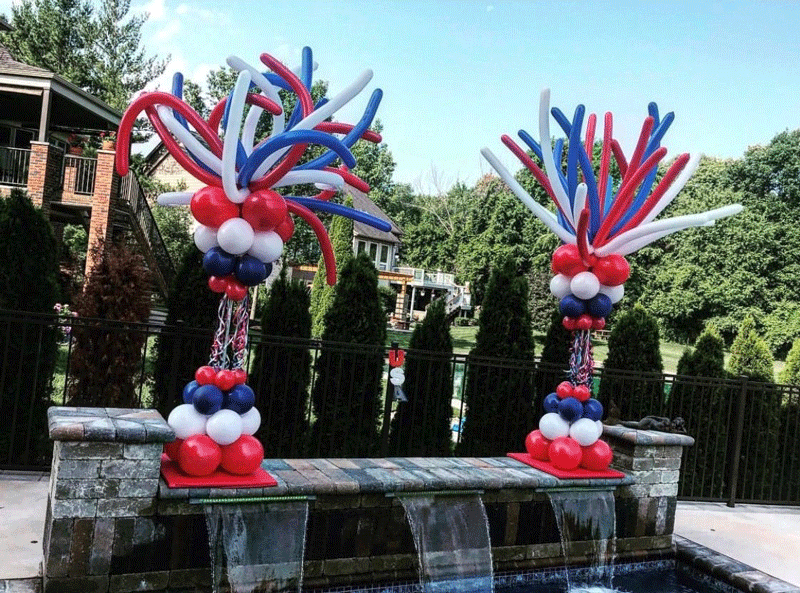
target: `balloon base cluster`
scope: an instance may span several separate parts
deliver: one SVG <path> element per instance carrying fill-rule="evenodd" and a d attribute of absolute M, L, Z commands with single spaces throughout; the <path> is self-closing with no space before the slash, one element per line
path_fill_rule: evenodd
<path fill-rule="evenodd" d="M 277 485 L 277 481 L 260 467 L 249 475 L 234 475 L 220 469 L 204 476 L 194 476 L 184 473 L 177 464 L 165 454 L 162 457 L 161 474 L 169 488 L 245 488 L 272 487 Z"/>
<path fill-rule="evenodd" d="M 597 470 L 591 470 L 579 467 L 572 470 L 563 470 L 556 467 L 551 462 L 534 459 L 529 453 L 508 453 L 507 456 L 517 460 L 530 466 L 561 479 L 582 479 L 605 478 L 624 478 L 625 474 L 616 470 L 609 469 Z"/>

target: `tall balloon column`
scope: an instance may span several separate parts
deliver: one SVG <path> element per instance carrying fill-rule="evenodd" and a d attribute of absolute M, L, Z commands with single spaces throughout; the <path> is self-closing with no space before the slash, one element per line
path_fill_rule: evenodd
<path fill-rule="evenodd" d="M 660 117 L 656 104 L 651 102 L 634 151 L 628 160 L 613 135 L 613 115 L 605 113 L 599 168 L 592 161 L 597 119 L 594 113 L 588 116 L 584 133 L 585 106 L 578 105 L 571 120 L 558 108 L 550 109 L 550 91 L 546 89 L 541 93 L 539 115 L 539 142 L 522 129 L 518 133 L 527 151 L 505 134 L 501 140 L 540 183 L 555 204 L 555 212 L 545 209 L 528 194 L 488 148 L 480 151 L 515 194 L 563 243 L 552 255 L 551 292 L 559 301 L 564 327 L 572 332 L 569 377 L 544 399 L 544 414 L 537 429 L 528 435 L 525 446 L 531 457 L 562 471 L 582 469 L 597 471 L 606 470 L 612 459 L 611 448 L 601 440 L 603 407 L 592 395 L 594 362 L 592 355 L 591 330 L 605 328 L 605 319 L 624 294 L 624 285 L 631 271 L 625 256 L 667 235 L 690 227 L 711 225 L 718 219 L 738 213 L 743 208 L 736 204 L 697 214 L 654 220 L 672 201 L 698 166 L 699 159 L 683 153 L 675 159 L 657 184 L 658 166 L 668 151 L 659 144 L 674 119 L 673 112 Z M 551 144 L 550 115 L 556 120 L 566 136 Z M 609 173 L 613 157 L 621 176 L 616 179 Z M 543 170 L 526 151 L 532 152 L 544 166 Z M 562 165 L 566 141 L 566 171 Z"/>
<path fill-rule="evenodd" d="M 332 115 L 358 95 L 370 81 L 373 73 L 367 70 L 339 94 L 314 103 L 310 92 L 314 67 L 310 48 L 304 48 L 301 68 L 293 72 L 267 53 L 259 57 L 269 71 L 264 73 L 236 57 L 227 58 L 227 64 L 239 73 L 232 93 L 220 101 L 205 120 L 182 99 L 183 77 L 175 74 L 172 92 L 145 92 L 132 102 L 120 122 L 116 169 L 123 176 L 128 173 L 131 130 L 135 120 L 143 111 L 167 149 L 183 168 L 207 186 L 194 193 L 169 193 L 158 196 L 159 205 L 188 205 L 197 224 L 194 234 L 195 245 L 204 253 L 203 268 L 209 274 L 208 287 L 221 295 L 218 320 L 208 365 L 196 369 L 195 379 L 183 388 L 183 402 L 170 413 L 168 421 L 178 438 L 166 448 L 166 453 L 189 476 L 209 476 L 220 469 L 230 474 L 247 475 L 259 470 L 264 450 L 254 435 L 261 421 L 245 370 L 249 317 L 249 289 L 267 279 L 295 228 L 294 215 L 311 225 L 321 246 L 329 285 L 336 282 L 336 267 L 331 242 L 322 223 L 313 210 L 348 217 L 388 232 L 389 223 L 328 200 L 347 185 L 368 193 L 369 185 L 348 170 L 357 164 L 350 149 L 359 138 L 380 143 L 381 137 L 369 129 L 383 93 L 378 89 L 374 90 L 361 119 L 354 125 L 331 121 Z M 275 188 L 314 183 L 320 193 L 306 197 L 280 195 Z M 278 90 L 288 91 L 296 97 L 296 107 L 287 118 Z M 256 129 L 263 117 L 271 118 L 271 135 L 260 141 L 255 141 Z M 322 155 L 299 164 L 311 144 L 327 149 Z M 339 158 L 342 164 L 337 168 L 330 166 Z"/>

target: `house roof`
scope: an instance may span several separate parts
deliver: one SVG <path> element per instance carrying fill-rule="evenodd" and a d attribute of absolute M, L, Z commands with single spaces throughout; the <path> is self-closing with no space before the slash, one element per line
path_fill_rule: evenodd
<path fill-rule="evenodd" d="M 381 231 L 363 223 L 356 221 L 354 223 L 354 236 L 367 238 L 389 243 L 399 244 L 403 231 L 387 216 L 385 212 L 367 197 L 367 195 L 354 188 L 348 186 L 347 191 L 352 196 L 354 208 L 389 222 L 392 228 L 390 232 Z"/>

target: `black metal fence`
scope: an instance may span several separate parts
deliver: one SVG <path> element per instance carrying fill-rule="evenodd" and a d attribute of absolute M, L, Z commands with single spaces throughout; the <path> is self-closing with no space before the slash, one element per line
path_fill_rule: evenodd
<path fill-rule="evenodd" d="M 23 187 L 27 186 L 31 151 L 30 149 L 24 149 L 8 147 L 0 147 L 0 185 L 5 185 Z"/>
<path fill-rule="evenodd" d="M 595 378 L 595 392 L 603 381 L 613 382 L 613 401 L 603 402 L 612 413 L 623 401 L 631 419 L 650 415 L 684 419 L 687 433 L 696 439 L 695 446 L 686 450 L 682 465 L 678 497 L 692 500 L 800 504 L 800 387 L 753 382 L 743 378 L 703 378 L 661 374 L 610 372 L 598 368 Z M 196 358 L 206 356 L 213 331 L 151 324 L 129 324 L 5 311 L 0 314 L 0 468 L 43 468 L 49 463 L 44 414 L 45 406 L 69 404 L 71 377 L 70 361 L 76 332 L 116 335 L 133 332 L 145 338 L 132 380 L 135 388 L 133 406 L 157 407 L 167 414 L 181 399 L 181 390 L 193 373 Z M 330 418 L 323 406 L 335 405 L 351 411 L 345 429 L 373 441 L 363 449 L 373 455 L 390 456 L 402 454 L 411 444 L 390 440 L 390 422 L 398 407 L 388 380 L 387 348 L 372 348 L 349 344 L 333 344 L 264 336 L 255 327 L 250 334 L 250 384 L 256 392 L 263 425 L 259 435 L 270 440 L 265 446 L 275 457 L 326 456 L 335 444 L 335 433 L 318 426 L 320 417 Z M 511 361 L 456 354 L 448 358 L 450 409 L 450 440 L 455 447 L 470 416 L 463 399 L 469 374 L 489 375 L 528 391 L 539 402 L 564 376 L 563 369 L 536 361 Z M 369 358 L 383 360 L 374 407 L 364 406 L 363 393 L 345 389 L 344 385 L 368 384 Z M 161 381 L 155 381 L 158 341 L 168 354 Z M 423 380 L 417 390 L 417 406 L 432 406 L 433 397 Z M 421 364 L 442 365 L 441 354 L 414 352 Z M 494 428 L 502 434 L 516 419 L 507 418 Z M 60 341 L 54 353 L 47 351 L 54 331 Z M 320 398 L 318 382 L 327 381 L 328 396 Z M 522 443 L 509 443 L 509 450 L 522 450 Z"/>

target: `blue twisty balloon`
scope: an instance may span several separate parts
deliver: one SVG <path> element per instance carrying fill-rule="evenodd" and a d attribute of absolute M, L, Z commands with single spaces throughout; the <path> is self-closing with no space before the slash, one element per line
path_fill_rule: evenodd
<path fill-rule="evenodd" d="M 194 392 L 198 389 L 199 385 L 196 380 L 191 380 L 184 388 L 182 394 L 183 402 L 186 404 L 193 404 Z"/>
<path fill-rule="evenodd" d="M 579 400 L 574 397 L 566 397 L 568 398 L 561 399 L 558 404 L 558 412 L 561 417 L 568 422 L 573 422 L 578 419 L 580 419 L 584 411 L 584 407 Z"/>
<path fill-rule="evenodd" d="M 255 396 L 253 390 L 245 384 L 237 384 L 227 394 L 226 408 L 234 411 L 240 414 L 244 414 L 250 410 L 253 406 L 255 401 Z"/>
<path fill-rule="evenodd" d="M 594 318 L 605 318 L 611 313 L 613 306 L 610 298 L 605 294 L 599 293 L 588 302 L 587 307 L 587 312 Z"/>
<path fill-rule="evenodd" d="M 214 414 L 222 408 L 223 400 L 223 392 L 214 385 L 209 384 L 201 386 L 195 391 L 193 404 L 198 413 L 208 415 Z"/>
<path fill-rule="evenodd" d="M 560 308 L 560 312 L 563 316 L 575 318 L 579 317 L 586 312 L 585 302 L 570 294 L 561 299 L 559 307 Z"/>
<path fill-rule="evenodd" d="M 603 415 L 603 405 L 597 400 L 592 398 L 583 403 L 583 417 L 588 418 L 594 421 L 601 420 Z"/>
<path fill-rule="evenodd" d="M 556 393 L 551 393 L 546 396 L 543 402 L 543 407 L 546 413 L 551 413 L 558 412 L 559 404 L 560 400 Z"/>
<path fill-rule="evenodd" d="M 242 255 L 238 260 L 236 264 L 235 273 L 236 278 L 245 286 L 254 286 L 259 284 L 267 278 L 272 269 L 272 264 L 265 264 L 255 257 L 248 255 Z"/>
<path fill-rule="evenodd" d="M 236 256 L 228 253 L 219 247 L 213 247 L 206 252 L 203 258 L 203 269 L 210 275 L 220 277 L 228 276 L 234 272 L 236 263 Z"/>

